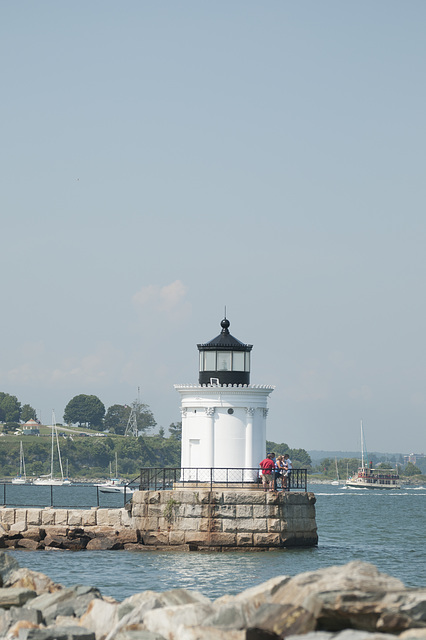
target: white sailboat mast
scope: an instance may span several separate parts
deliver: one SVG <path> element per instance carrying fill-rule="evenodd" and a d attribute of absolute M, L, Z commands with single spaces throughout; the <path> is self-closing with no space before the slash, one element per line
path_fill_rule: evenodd
<path fill-rule="evenodd" d="M 51 438 L 51 465 L 50 478 L 53 479 L 54 458 L 54 415 L 52 411 L 52 417 Z"/>
<path fill-rule="evenodd" d="M 362 462 L 361 467 L 364 468 L 364 441 L 363 432 L 363 428 L 362 419 L 361 422 L 361 450 Z"/>
<path fill-rule="evenodd" d="M 54 450 L 54 440 L 56 435 L 56 442 L 57 446 L 59 463 L 61 475 L 61 479 L 64 480 L 63 468 L 61 456 L 60 448 L 55 415 L 52 410 L 52 442 L 51 465 L 51 477 L 53 480 L 53 472 Z"/>
<path fill-rule="evenodd" d="M 23 444 L 21 440 L 20 445 L 20 475 L 24 475 L 23 476 L 26 480 L 26 472 L 24 455 Z"/>

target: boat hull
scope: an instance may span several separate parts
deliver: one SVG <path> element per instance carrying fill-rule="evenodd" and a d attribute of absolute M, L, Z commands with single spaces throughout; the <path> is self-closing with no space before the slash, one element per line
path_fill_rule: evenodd
<path fill-rule="evenodd" d="M 135 489 L 125 486 L 109 486 L 95 485 L 99 487 L 100 492 L 105 493 L 123 493 L 126 489 L 126 493 L 133 493 Z"/>
<path fill-rule="evenodd" d="M 39 479 L 41 478 L 34 480 L 33 484 L 35 485 L 48 486 L 61 486 L 65 483 L 61 480 L 51 479 Z"/>
<path fill-rule="evenodd" d="M 363 482 L 351 481 L 349 480 L 344 484 L 348 487 L 356 488 L 377 489 L 389 490 L 396 489 L 400 489 L 402 485 L 398 484 L 389 484 L 377 482 Z"/>

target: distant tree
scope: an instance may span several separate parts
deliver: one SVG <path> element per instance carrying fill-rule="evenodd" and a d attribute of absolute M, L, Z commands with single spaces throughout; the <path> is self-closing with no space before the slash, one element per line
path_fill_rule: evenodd
<path fill-rule="evenodd" d="M 127 406 L 116 404 L 109 407 L 106 413 L 104 423 L 106 429 L 111 432 L 120 434 L 124 435 L 130 412 L 130 410 Z"/>
<path fill-rule="evenodd" d="M 6 433 L 14 432 L 15 431 L 21 427 L 21 424 L 17 422 L 11 422 L 13 421 L 9 422 L 5 422 L 3 425 L 3 431 Z"/>
<path fill-rule="evenodd" d="M 310 468 L 312 464 L 312 460 L 306 450 L 302 449 L 293 449 L 289 447 L 287 443 L 278 443 L 271 441 L 266 441 L 266 446 L 267 452 L 273 452 L 277 455 L 289 454 L 293 464 L 293 466 L 301 468 Z"/>
<path fill-rule="evenodd" d="M 109 407 L 105 419 L 105 427 L 109 430 L 119 435 L 125 435 L 126 429 L 132 409 L 135 413 L 137 427 L 139 434 L 144 433 L 151 428 L 156 426 L 156 422 L 152 413 L 148 405 L 135 400 L 131 405 L 113 405 Z"/>
<path fill-rule="evenodd" d="M 42 462 L 38 461 L 34 461 L 28 469 L 32 475 L 38 476 L 42 474 L 43 472 L 43 466 Z"/>
<path fill-rule="evenodd" d="M 344 475 L 350 476 L 354 475 L 357 471 L 359 467 L 359 460 L 355 458 L 344 458 L 340 460 L 339 469 L 342 468 L 344 473 Z"/>
<path fill-rule="evenodd" d="M 105 415 L 105 406 L 96 396 L 90 395 L 80 394 L 71 399 L 67 405 L 63 416 L 65 423 L 70 424 L 78 423 L 80 427 L 83 424 L 93 428 L 103 428 L 103 419 Z"/>
<path fill-rule="evenodd" d="M 377 468 L 382 469 L 392 469 L 393 467 L 393 465 L 389 462 L 381 462 L 378 466 Z"/>
<path fill-rule="evenodd" d="M 275 442 L 271 441 L 266 441 L 266 453 L 270 452 L 274 452 L 277 455 L 283 455 L 290 452 L 290 447 L 285 443 L 281 443 L 279 444 Z"/>
<path fill-rule="evenodd" d="M 292 461 L 293 465 L 299 466 L 303 468 L 310 468 L 312 464 L 312 460 L 306 450 L 298 448 L 300 449 L 291 449 L 290 454 Z"/>
<path fill-rule="evenodd" d="M 147 431 L 156 426 L 156 422 L 153 414 L 148 405 L 140 402 L 139 400 L 136 400 L 131 404 L 131 408 L 135 411 L 138 430 L 140 432 L 146 433 Z"/>
<path fill-rule="evenodd" d="M 421 474 L 421 470 L 411 462 L 408 462 L 406 466 L 403 471 L 404 476 L 412 476 Z"/>
<path fill-rule="evenodd" d="M 165 431 L 163 427 L 160 427 L 158 434 L 161 438 L 164 438 L 165 434 Z"/>
<path fill-rule="evenodd" d="M 21 405 L 16 397 L 6 393 L 0 391 L 0 404 L 1 420 L 8 422 L 19 422 L 21 414 Z"/>
<path fill-rule="evenodd" d="M 422 475 L 426 473 L 426 457 L 422 457 L 424 458 L 417 458 L 416 465 L 421 471 Z"/>
<path fill-rule="evenodd" d="M 21 421 L 26 422 L 31 419 L 36 420 L 36 413 L 35 409 L 28 404 L 24 404 L 22 407 L 21 414 Z"/>
<path fill-rule="evenodd" d="M 168 430 L 171 438 L 181 441 L 182 437 L 182 422 L 180 421 L 181 422 L 171 423 Z"/>

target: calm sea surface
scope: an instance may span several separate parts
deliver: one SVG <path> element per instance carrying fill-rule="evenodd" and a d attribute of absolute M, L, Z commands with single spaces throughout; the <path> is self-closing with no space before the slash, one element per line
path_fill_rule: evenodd
<path fill-rule="evenodd" d="M 230 552 L 226 553 L 93 551 L 74 552 L 10 551 L 21 565 L 46 574 L 54 580 L 67 586 L 81 584 L 97 586 L 103 594 L 121 600 L 137 592 L 148 590 L 162 591 L 179 587 L 196 590 L 213 599 L 225 594 L 234 594 L 278 575 L 292 575 L 333 565 L 341 565 L 353 560 L 360 560 L 373 563 L 383 572 L 399 578 L 408 586 L 426 586 L 426 487 L 406 488 L 394 491 L 356 489 L 312 484 L 307 488 L 317 496 L 316 511 L 319 541 L 318 548 L 285 550 L 259 553 Z M 123 500 L 122 496 L 109 496 L 115 500 Z M 89 490 L 81 486 L 81 492 Z"/>

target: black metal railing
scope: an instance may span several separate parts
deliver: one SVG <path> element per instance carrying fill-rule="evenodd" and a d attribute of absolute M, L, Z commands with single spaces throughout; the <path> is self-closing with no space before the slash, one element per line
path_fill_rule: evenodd
<path fill-rule="evenodd" d="M 211 489 L 223 487 L 228 488 L 249 488 L 262 489 L 262 479 L 258 468 L 187 468 L 181 467 L 163 468 L 143 467 L 140 473 L 140 490 L 170 490 L 179 486 L 196 487 L 206 486 Z M 272 487 L 277 490 L 307 491 L 307 469 L 293 469 L 290 475 L 285 480 L 277 473 L 272 473 Z"/>
<path fill-rule="evenodd" d="M 102 487 L 86 483 L 74 483 L 68 486 L 54 485 L 39 486 L 28 483 L 20 485 L 6 482 L 0 484 L 0 505 L 12 507 L 39 508 L 49 507 L 60 508 L 90 509 L 94 507 L 117 508 L 121 507 L 131 500 L 134 490 L 139 488 L 140 482 L 140 475 L 127 484 L 117 493 L 102 492 Z"/>
<path fill-rule="evenodd" d="M 74 483 L 70 486 L 52 485 L 43 486 L 30 484 L 17 485 L 10 482 L 0 483 L 0 506 L 35 508 L 51 507 L 62 508 L 89 509 L 93 507 L 120 508 L 131 500 L 134 490 L 168 490 L 181 487 L 206 487 L 211 490 L 222 488 L 262 489 L 262 479 L 257 468 L 159 468 L 147 467 L 140 470 L 140 474 L 125 484 L 118 493 L 111 493 L 103 487 L 87 483 Z M 307 469 L 293 469 L 287 483 L 286 490 L 307 492 Z M 279 491 L 283 488 L 283 481 L 280 476 L 272 474 L 272 486 Z"/>

